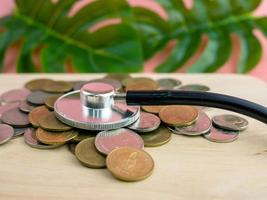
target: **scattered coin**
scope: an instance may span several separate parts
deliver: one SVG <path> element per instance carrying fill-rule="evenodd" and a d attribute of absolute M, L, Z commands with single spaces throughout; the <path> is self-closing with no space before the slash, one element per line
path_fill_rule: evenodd
<path fill-rule="evenodd" d="M 56 101 L 61 95 L 57 95 L 53 96 L 50 96 L 46 98 L 45 103 L 45 104 L 49 109 L 54 110 L 54 104 Z"/>
<path fill-rule="evenodd" d="M 98 151 L 102 153 L 107 155 L 109 153 L 114 149 L 120 147 L 124 147 L 124 146 L 137 148 L 141 149 L 144 147 L 144 143 L 141 137 L 136 133 L 128 129 L 122 128 L 120 129 L 105 131 L 98 133 L 95 139 L 95 145 Z"/>
<path fill-rule="evenodd" d="M 75 137 L 77 136 L 78 132 L 73 130 L 61 132 L 55 132 L 47 131 L 41 128 L 38 128 L 36 131 L 36 136 L 37 140 L 45 144 L 54 145 L 63 144 L 69 141 Z"/>
<path fill-rule="evenodd" d="M 53 80 L 49 79 L 36 79 L 32 80 L 26 83 L 25 86 L 28 89 L 32 91 L 38 91 L 42 90 L 43 84 L 44 86 L 47 82 L 51 82 Z"/>
<path fill-rule="evenodd" d="M 144 112 L 140 112 L 140 115 L 138 120 L 131 125 L 127 127 L 138 132 L 150 132 L 157 129 L 160 125 L 161 121 L 160 121 L 159 117 L 153 114 Z"/>
<path fill-rule="evenodd" d="M 226 143 L 231 142 L 237 139 L 239 135 L 239 133 L 238 132 L 228 131 L 220 129 L 218 129 L 214 127 L 212 127 L 210 132 L 206 134 L 203 135 L 206 139 L 213 142 L 222 143 Z"/>
<path fill-rule="evenodd" d="M 19 108 L 14 108 L 12 109 L 7 111 L 2 114 L 1 120 L 5 123 L 14 127 L 28 127 L 30 124 L 27 114 L 20 111 Z"/>
<path fill-rule="evenodd" d="M 160 146 L 164 144 L 165 144 L 171 140 L 171 135 L 172 135 L 171 131 L 166 128 L 165 126 L 161 126 L 160 128 L 148 134 L 142 135 L 141 136 L 144 141 L 144 146 L 147 147 L 153 147 Z"/>
<path fill-rule="evenodd" d="M 106 162 L 108 170 L 112 173 L 113 176 L 121 180 L 126 181 L 137 181 L 142 180 L 148 177 L 152 174 L 154 167 L 154 162 L 151 156 L 146 152 L 145 151 L 129 147 L 122 147 L 115 149 L 107 156 L 107 160 Z"/>
<path fill-rule="evenodd" d="M 74 84 L 70 82 L 62 81 L 50 81 L 43 85 L 42 89 L 44 90 L 42 91 L 53 93 L 63 93 L 71 91 L 73 88 L 73 86 Z"/>
<path fill-rule="evenodd" d="M 143 80 L 141 81 L 136 81 L 129 83 L 128 84 L 126 87 L 126 91 L 133 90 L 157 90 L 159 87 L 157 83 L 158 82 L 153 81 L 149 81 Z"/>
<path fill-rule="evenodd" d="M 187 126 L 193 124 L 197 119 L 198 115 L 198 111 L 195 107 L 189 106 L 171 105 L 173 106 L 166 106 L 160 110 L 159 115 L 160 119 L 165 123 L 168 125 L 173 126 L 179 126 L 177 127 L 183 126 Z"/>
<path fill-rule="evenodd" d="M 110 79 L 114 79 L 120 81 L 121 82 L 125 79 L 130 78 L 132 77 L 128 74 L 126 73 L 114 73 L 110 74 L 107 74 L 104 78 Z"/>
<path fill-rule="evenodd" d="M 180 87 L 179 86 L 174 88 L 175 89 L 181 90 L 192 91 L 199 91 L 206 92 L 210 90 L 210 88 L 208 86 L 200 84 L 187 84 L 189 85 L 185 85 Z"/>
<path fill-rule="evenodd" d="M 50 145 L 44 144 L 38 141 L 36 137 L 36 130 L 31 128 L 30 128 L 26 130 L 24 134 L 24 140 L 26 144 L 33 148 L 42 149 L 53 149 L 58 147 L 62 145 L 60 144 L 54 145 Z"/>
<path fill-rule="evenodd" d="M 14 133 L 13 138 L 19 137 L 19 136 L 23 135 L 26 131 L 26 130 L 30 128 L 28 127 L 24 127 L 26 128 L 14 128 Z"/>
<path fill-rule="evenodd" d="M 43 116 L 48 114 L 50 111 L 44 106 L 41 106 L 34 108 L 29 114 L 28 116 L 29 120 L 33 127 L 38 128 L 40 126 L 39 122 L 39 118 Z"/>
<path fill-rule="evenodd" d="M 6 124 L 0 124 L 0 144 L 3 144 L 7 142 L 13 137 L 14 133 L 14 129 L 10 126 Z"/>
<path fill-rule="evenodd" d="M 177 80 L 178 79 L 166 78 L 160 78 L 162 79 L 158 79 L 157 81 L 158 85 L 159 83 L 160 89 L 167 90 L 171 90 L 175 87 L 180 86 L 182 84 L 181 81 Z"/>
<path fill-rule="evenodd" d="M 19 102 L 13 102 L 15 103 L 10 103 L 3 105 L 0 106 L 0 118 L 1 118 L 3 113 L 9 110 L 16 108 L 18 108 L 19 104 Z"/>
<path fill-rule="evenodd" d="M 35 107 L 36 109 L 36 106 L 32 104 L 31 104 L 25 100 L 26 101 L 21 101 L 19 105 L 19 109 L 23 112 L 27 113 L 31 112 Z"/>
<path fill-rule="evenodd" d="M 59 132 L 63 131 L 67 131 L 72 129 L 72 127 L 65 124 L 64 124 L 57 119 L 53 111 L 48 113 L 44 114 L 46 115 L 39 116 L 38 121 L 41 127 L 46 130 L 49 131 L 59 131 Z"/>
<path fill-rule="evenodd" d="M 5 103 L 9 103 L 22 101 L 26 100 L 27 96 L 31 93 L 28 89 L 13 89 L 15 90 L 11 90 L 4 93 L 0 96 L 0 101 L 4 102 Z"/>
<path fill-rule="evenodd" d="M 197 121 L 193 124 L 189 126 L 179 127 L 174 127 L 174 132 L 180 134 L 188 135 L 191 136 L 195 136 L 204 134 L 210 131 L 212 124 L 210 119 L 206 113 L 202 111 L 199 111 L 199 113 Z"/>
<path fill-rule="evenodd" d="M 54 96 L 56 94 L 50 93 L 49 93 L 41 91 L 35 91 L 33 92 L 27 96 L 27 100 L 28 102 L 33 104 L 36 105 L 43 105 L 45 104 L 45 100 L 50 96 Z"/>
<path fill-rule="evenodd" d="M 102 168 L 106 167 L 106 157 L 98 152 L 95 146 L 94 140 L 96 139 L 92 138 L 88 138 L 78 143 L 78 144 L 75 149 L 75 154 L 78 160 L 84 165 L 90 168 Z"/>
<path fill-rule="evenodd" d="M 158 114 L 163 107 L 166 107 L 164 106 L 142 106 L 142 109 L 147 112 L 151 113 Z"/>
<path fill-rule="evenodd" d="M 226 115 L 219 115 L 212 118 L 213 124 L 217 127 L 228 130 L 233 131 L 241 131 L 245 130 L 248 126 L 248 121 L 245 119 L 241 117 L 234 115 L 228 114 L 224 114 Z"/>

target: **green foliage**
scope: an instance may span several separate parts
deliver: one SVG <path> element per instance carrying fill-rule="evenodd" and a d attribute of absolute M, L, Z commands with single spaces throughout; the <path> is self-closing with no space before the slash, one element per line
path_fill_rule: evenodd
<path fill-rule="evenodd" d="M 13 15 L 0 19 L 0 25 L 5 31 L 0 32 L 0 71 L 2 70 L 4 55 L 10 45 L 19 41 L 21 45 L 17 61 L 17 72 L 36 72 L 36 67 L 32 61 L 33 53 L 37 48 L 41 48 L 40 57 L 42 72 L 64 72 L 66 62 L 70 60 L 76 72 L 137 72 L 143 70 L 143 63 L 165 47 L 169 41 L 176 40 L 176 45 L 166 60 L 156 68 L 156 72 L 172 72 L 182 67 L 198 49 L 204 36 L 208 37 L 208 42 L 204 50 L 195 63 L 189 67 L 188 72 L 213 72 L 217 70 L 228 60 L 231 53 L 231 34 L 236 34 L 240 40 L 241 48 L 239 63 L 236 71 L 240 73 L 246 73 L 255 67 L 262 55 L 262 49 L 258 40 L 254 35 L 253 30 L 258 27 L 267 37 L 267 18 L 254 17 L 251 12 L 255 10 L 261 1 L 257 0 L 250 1 L 246 0 L 195 0 L 192 10 L 187 9 L 181 0 L 156 0 L 168 14 L 168 19 L 164 20 L 156 13 L 146 8 L 136 7 L 131 7 L 126 0 L 98 0 L 85 6 L 73 16 L 69 16 L 69 12 L 77 0 L 59 0 L 56 4 L 48 0 L 16 0 L 17 8 Z M 120 23 L 107 25 L 92 32 L 87 30 L 101 22 L 120 17 Z"/>

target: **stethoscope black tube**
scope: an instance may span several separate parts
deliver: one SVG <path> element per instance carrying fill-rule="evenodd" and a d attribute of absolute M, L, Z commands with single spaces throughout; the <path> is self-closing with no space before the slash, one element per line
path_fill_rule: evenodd
<path fill-rule="evenodd" d="M 178 91 L 160 90 L 158 91 L 127 91 L 126 96 L 126 103 L 129 105 L 190 105 L 211 107 L 224 109 L 232 111 L 249 116 L 262 122 L 267 124 L 267 108 L 261 105 L 239 98 L 227 95 L 220 94 L 216 93 L 206 92 L 184 91 Z"/>

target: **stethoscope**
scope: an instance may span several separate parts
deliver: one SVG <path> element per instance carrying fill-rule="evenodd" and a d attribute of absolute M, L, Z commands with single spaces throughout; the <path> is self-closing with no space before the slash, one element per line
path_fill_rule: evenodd
<path fill-rule="evenodd" d="M 222 94 L 207 92 L 186 91 L 174 90 L 139 91 L 128 91 L 125 93 L 117 93 L 112 86 L 108 84 L 99 82 L 93 82 L 85 85 L 79 90 L 68 93 L 62 96 L 55 102 L 54 109 L 57 118 L 63 122 L 71 126 L 82 129 L 91 130 L 104 130 L 115 129 L 127 126 L 135 122 L 140 117 L 140 105 L 184 105 L 201 106 L 218 108 L 236 112 L 253 118 L 267 124 L 267 108 L 261 105 L 239 98 Z"/>

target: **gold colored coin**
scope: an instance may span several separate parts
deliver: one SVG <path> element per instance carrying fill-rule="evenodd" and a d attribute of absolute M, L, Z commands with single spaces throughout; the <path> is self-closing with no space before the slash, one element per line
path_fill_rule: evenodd
<path fill-rule="evenodd" d="M 28 116 L 29 120 L 33 127 L 38 128 L 40 126 L 39 122 L 39 118 L 49 113 L 50 111 L 44 106 L 40 106 L 35 108 L 29 113 L 30 114 Z"/>
<path fill-rule="evenodd" d="M 164 106 L 142 106 L 142 109 L 147 112 L 155 114 L 158 114 L 160 111 Z"/>
<path fill-rule="evenodd" d="M 78 160 L 84 165 L 90 168 L 102 168 L 106 167 L 106 157 L 98 152 L 95 146 L 94 139 L 95 138 L 88 138 L 78 143 L 78 144 L 75 149 L 75 154 Z"/>
<path fill-rule="evenodd" d="M 48 108 L 52 110 L 54 110 L 54 104 L 56 101 L 61 95 L 57 95 L 53 96 L 49 96 L 47 99 L 46 97 L 45 104 L 47 107 Z"/>
<path fill-rule="evenodd" d="M 69 141 L 73 138 L 77 136 L 78 132 L 74 130 L 61 132 L 57 132 L 47 131 L 41 128 L 38 128 L 36 132 L 36 136 L 37 140 L 45 144 L 54 145 L 59 144 L 63 144 Z"/>
<path fill-rule="evenodd" d="M 128 83 L 126 87 L 126 91 L 133 90 L 157 90 L 159 87 L 158 83 L 156 81 L 148 79 L 143 79 L 145 80 L 139 80 Z"/>
<path fill-rule="evenodd" d="M 32 80 L 28 82 L 25 84 L 25 88 L 30 89 L 28 90 L 35 91 L 42 90 L 43 86 L 44 85 L 48 83 L 48 82 L 52 82 L 52 80 L 50 79 L 36 79 Z"/>
<path fill-rule="evenodd" d="M 106 162 L 108 170 L 117 178 L 124 181 L 137 181 L 142 180 L 148 177 L 152 174 L 154 167 L 154 162 L 151 156 L 146 152 L 142 150 L 129 147 L 121 147 L 115 149 L 110 153 L 108 154 Z"/>
<path fill-rule="evenodd" d="M 52 82 L 47 82 L 47 83 L 43 85 L 42 89 L 47 92 L 56 93 L 62 93 L 71 91 L 73 88 L 73 86 L 74 84 L 70 82 L 62 81 L 50 81 Z"/>
<path fill-rule="evenodd" d="M 39 117 L 38 121 L 40 125 L 40 127 L 48 131 L 67 131 L 72 129 L 73 128 L 69 126 L 65 124 L 64 124 L 57 119 L 54 113 L 55 112 L 49 112 L 44 115 L 40 116 Z"/>
<path fill-rule="evenodd" d="M 193 124 L 197 119 L 198 115 L 198 111 L 195 107 L 189 106 L 174 105 L 170 106 L 166 106 L 160 110 L 159 115 L 160 119 L 165 123 L 171 126 L 178 126 L 176 127 L 187 126 Z"/>
<path fill-rule="evenodd" d="M 131 76 L 129 74 L 125 73 L 110 73 L 112 74 L 107 74 L 104 78 L 110 79 L 114 79 L 120 81 L 120 82 L 124 80 L 124 79 L 131 78 Z"/>
<path fill-rule="evenodd" d="M 156 82 L 152 79 L 147 77 L 140 77 L 134 78 L 130 77 L 122 80 L 122 84 L 125 88 L 128 84 L 135 82 L 141 81 L 150 82 Z"/>
<path fill-rule="evenodd" d="M 145 148 L 146 147 L 153 147 L 160 146 L 169 142 L 171 139 L 172 134 L 171 131 L 164 126 L 161 126 L 160 128 L 154 131 L 147 134 L 141 135 L 141 136 L 144 141 Z"/>

